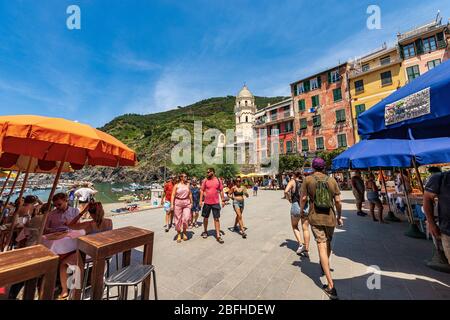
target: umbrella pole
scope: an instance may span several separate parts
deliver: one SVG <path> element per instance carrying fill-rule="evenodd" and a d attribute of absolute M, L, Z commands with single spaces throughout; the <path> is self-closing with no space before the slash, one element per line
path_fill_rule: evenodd
<path fill-rule="evenodd" d="M 407 190 L 405 183 L 405 179 L 401 168 L 400 170 L 402 181 L 404 188 L 404 194 L 406 199 L 408 210 L 409 229 L 405 232 L 405 236 L 406 236 L 413 238 L 422 239 L 426 238 L 425 234 L 422 233 L 414 222 L 414 220 L 412 208 Z"/>
<path fill-rule="evenodd" d="M 9 173 L 6 179 L 0 192 L 0 198 L 2 194 L 3 194 L 4 190 L 6 187 L 6 186 L 8 183 L 11 176 L 11 171 L 9 171 Z"/>
<path fill-rule="evenodd" d="M 418 169 L 417 163 L 415 157 L 413 157 L 413 165 L 416 173 L 420 188 L 422 193 L 424 193 L 424 187 L 423 182 L 421 178 L 420 173 Z"/>
<path fill-rule="evenodd" d="M 40 244 L 42 239 L 43 233 L 47 222 L 49 211 L 50 213 L 52 199 L 55 193 L 59 179 L 60 178 L 63 167 L 68 154 L 68 148 L 65 153 L 64 158 L 60 163 L 54 182 L 48 199 L 47 205 L 47 209 L 44 215 L 42 227 L 39 233 L 38 239 L 37 243 Z"/>
<path fill-rule="evenodd" d="M 386 221 L 395 222 L 401 222 L 401 220 L 395 216 L 395 215 L 392 210 L 390 201 L 388 193 L 387 188 L 385 177 L 382 169 L 380 172 L 382 180 L 386 193 L 387 200 L 389 208 L 389 211 L 387 216 L 385 219 Z"/>
<path fill-rule="evenodd" d="M 17 170 L 17 174 L 12 186 L 11 187 L 10 191 L 7 198 L 4 203 L 2 209 L 1 207 L 1 212 L 3 212 L 3 211 L 6 207 L 9 202 L 11 197 L 13 193 L 18 180 L 21 173 L 20 169 L 18 172 Z"/>
<path fill-rule="evenodd" d="M 11 245 L 13 235 L 15 230 L 16 224 L 17 215 L 19 214 L 20 209 L 23 205 L 23 201 L 19 200 L 19 204 L 15 211 L 12 219 L 10 232 L 6 243 L 5 251 L 9 250 L 11 248 L 12 250 L 12 243 Z M 20 192 L 18 198 L 18 199 L 22 199 L 24 192 L 28 179 L 32 161 L 33 158 L 30 155 L 27 167 Z"/>

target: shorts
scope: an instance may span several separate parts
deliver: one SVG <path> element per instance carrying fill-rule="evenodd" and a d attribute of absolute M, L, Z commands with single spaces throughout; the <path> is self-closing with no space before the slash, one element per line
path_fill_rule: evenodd
<path fill-rule="evenodd" d="M 244 209 L 244 201 L 233 201 L 233 206 L 234 208 L 238 208 L 242 210 Z"/>
<path fill-rule="evenodd" d="M 290 212 L 291 216 L 296 218 L 300 218 L 301 214 L 300 213 L 300 206 L 298 202 L 294 202 L 294 204 L 293 202 L 291 206 L 291 210 Z"/>
<path fill-rule="evenodd" d="M 326 243 L 326 242 L 330 243 L 332 240 L 335 228 L 336 227 L 322 226 L 315 226 L 311 225 L 311 229 L 313 233 L 317 243 Z"/>
<path fill-rule="evenodd" d="M 194 203 L 192 207 L 192 212 L 200 212 L 201 209 L 199 203 Z"/>
<path fill-rule="evenodd" d="M 202 210 L 202 217 L 207 218 L 209 218 L 211 211 L 212 211 L 214 219 L 219 219 L 220 217 L 221 206 L 218 204 L 204 204 Z"/>
<path fill-rule="evenodd" d="M 367 197 L 368 201 L 372 204 L 381 204 L 381 200 L 380 200 L 378 192 L 368 191 L 367 193 Z"/>
<path fill-rule="evenodd" d="M 450 236 L 444 235 L 446 234 L 441 234 L 441 238 L 443 250 L 446 257 L 448 262 L 450 262 Z"/>
<path fill-rule="evenodd" d="M 171 203 L 169 201 L 165 201 L 163 205 L 164 211 L 167 213 L 171 212 L 170 211 Z"/>

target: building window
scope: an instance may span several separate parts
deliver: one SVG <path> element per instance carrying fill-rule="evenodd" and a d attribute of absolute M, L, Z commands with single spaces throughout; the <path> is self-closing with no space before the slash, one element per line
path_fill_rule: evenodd
<path fill-rule="evenodd" d="M 313 118 L 313 126 L 316 127 L 320 127 L 321 125 L 321 116 L 319 115 L 315 116 Z"/>
<path fill-rule="evenodd" d="M 336 123 L 341 123 L 346 121 L 346 118 L 345 109 L 340 109 L 342 110 L 337 110 L 336 113 Z"/>
<path fill-rule="evenodd" d="M 342 100 L 342 93 L 341 88 L 338 88 L 333 90 L 333 94 L 334 102 L 337 102 Z"/>
<path fill-rule="evenodd" d="M 366 110 L 365 104 L 358 104 L 360 105 L 356 105 L 355 108 L 356 117 L 360 117 L 358 116 Z"/>
<path fill-rule="evenodd" d="M 407 45 L 403 47 L 403 54 L 405 59 L 407 59 L 415 56 L 416 54 L 415 47 L 413 43 L 408 45 Z"/>
<path fill-rule="evenodd" d="M 384 57 L 380 59 L 380 63 L 382 66 L 387 65 L 391 63 L 391 57 L 389 56 L 385 56 L 387 57 Z"/>
<path fill-rule="evenodd" d="M 248 116 L 246 116 L 245 121 L 246 122 L 248 123 Z"/>
<path fill-rule="evenodd" d="M 293 132 L 293 123 L 291 120 L 290 122 L 286 122 L 285 125 L 285 131 L 286 133 L 290 133 Z"/>
<path fill-rule="evenodd" d="M 286 141 L 286 152 L 288 153 L 292 153 L 293 149 L 292 151 L 292 141 Z"/>
<path fill-rule="evenodd" d="M 311 97 L 312 103 L 312 107 L 314 108 L 319 106 L 319 95 L 315 95 L 317 96 L 313 96 Z"/>
<path fill-rule="evenodd" d="M 300 130 L 303 130 L 307 129 L 307 119 L 305 118 L 301 118 L 300 121 Z"/>
<path fill-rule="evenodd" d="M 339 134 L 337 135 L 338 143 L 338 148 L 345 147 L 347 147 L 347 143 L 346 134 Z"/>
<path fill-rule="evenodd" d="M 298 94 L 302 94 L 306 92 L 304 83 L 303 82 L 297 85 Z"/>
<path fill-rule="evenodd" d="M 427 62 L 427 64 L 428 70 L 430 70 L 441 64 L 441 59 L 437 59 L 432 61 Z"/>
<path fill-rule="evenodd" d="M 319 83 L 318 78 L 313 78 L 315 79 L 311 79 L 310 82 L 311 90 L 315 90 L 319 88 Z"/>
<path fill-rule="evenodd" d="M 417 65 L 414 66 L 406 68 L 407 72 L 408 80 L 409 82 L 420 76 L 419 66 Z"/>
<path fill-rule="evenodd" d="M 381 78 L 382 86 L 392 85 L 392 76 L 391 71 L 386 71 L 388 72 L 381 73 Z"/>
<path fill-rule="evenodd" d="M 271 121 L 276 121 L 277 119 L 277 110 L 272 110 L 271 113 Z"/>
<path fill-rule="evenodd" d="M 339 70 L 333 70 L 335 71 L 330 71 L 328 74 L 328 79 L 329 83 L 336 83 L 340 81 L 341 79 L 339 72 Z"/>
<path fill-rule="evenodd" d="M 317 138 L 316 139 L 316 149 L 318 150 L 322 150 L 326 149 L 324 147 L 324 139 L 323 137 L 319 137 Z"/>
<path fill-rule="evenodd" d="M 248 104 L 248 102 L 249 101 L 245 100 L 245 106 L 249 105 Z"/>
<path fill-rule="evenodd" d="M 362 67 L 362 72 L 366 72 L 370 70 L 370 64 L 364 64 Z"/>
<path fill-rule="evenodd" d="M 284 116 L 285 118 L 290 117 L 290 106 L 286 106 L 283 108 Z"/>
<path fill-rule="evenodd" d="M 428 38 L 427 38 L 423 40 L 423 48 L 425 53 L 431 52 L 437 50 L 437 46 L 435 37 L 433 36 Z"/>
<path fill-rule="evenodd" d="M 364 81 L 362 80 L 357 80 L 359 81 L 355 81 L 355 87 L 356 93 L 359 93 L 364 91 Z"/>
<path fill-rule="evenodd" d="M 306 104 L 304 99 L 302 99 L 298 101 L 298 106 L 299 112 L 305 111 L 306 109 Z"/>
<path fill-rule="evenodd" d="M 309 151 L 309 146 L 308 139 L 303 139 L 302 142 L 302 151 Z"/>

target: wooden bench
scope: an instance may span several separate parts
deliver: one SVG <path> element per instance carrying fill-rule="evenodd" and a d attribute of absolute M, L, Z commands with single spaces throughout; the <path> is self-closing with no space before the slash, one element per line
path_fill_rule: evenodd
<path fill-rule="evenodd" d="M 54 291 L 58 268 L 59 257 L 42 245 L 37 245 L 31 247 L 0 253 L 0 287 L 4 287 L 21 282 L 25 282 L 24 300 L 33 300 L 38 279 L 42 277 L 39 293 L 39 299 L 44 300 L 52 300 Z"/>
<path fill-rule="evenodd" d="M 104 284 L 104 276 L 106 259 L 116 254 L 123 253 L 122 260 L 122 267 L 130 266 L 131 258 L 131 250 L 139 247 L 144 246 L 143 260 L 143 264 L 148 265 L 152 264 L 153 247 L 154 233 L 151 231 L 134 227 L 127 227 L 86 236 L 78 238 L 77 262 L 79 270 L 83 270 L 87 254 L 92 258 L 93 262 L 91 281 L 91 300 L 101 300 L 103 296 Z M 150 277 L 143 284 L 143 299 L 148 300 L 150 291 Z M 81 295 L 81 290 L 75 289 L 74 299 L 80 299 Z M 83 283 L 83 278 L 80 282 Z"/>

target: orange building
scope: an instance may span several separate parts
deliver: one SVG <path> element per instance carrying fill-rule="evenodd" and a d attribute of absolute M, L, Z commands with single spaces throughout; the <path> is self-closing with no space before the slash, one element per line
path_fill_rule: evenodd
<path fill-rule="evenodd" d="M 352 146 L 355 142 L 351 107 L 348 84 L 348 64 L 344 63 L 307 78 L 291 84 L 291 92 L 293 100 L 295 119 L 295 127 L 297 134 L 298 151 L 303 153 L 308 151 L 312 153 L 324 150 L 333 150 L 342 147 L 347 147 Z"/>

